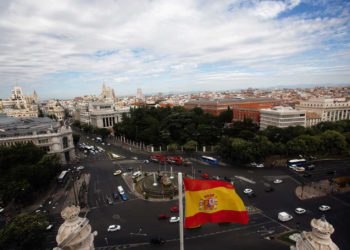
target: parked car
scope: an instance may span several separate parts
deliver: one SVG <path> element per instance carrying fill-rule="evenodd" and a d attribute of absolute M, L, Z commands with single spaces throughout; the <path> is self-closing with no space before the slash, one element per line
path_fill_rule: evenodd
<path fill-rule="evenodd" d="M 201 173 L 201 177 L 204 179 L 209 179 L 209 175 L 207 173 L 203 173 L 202 175 Z"/>
<path fill-rule="evenodd" d="M 292 216 L 286 212 L 279 212 L 278 215 L 278 220 L 282 221 L 283 222 L 289 221 L 289 220 L 293 219 L 293 216 Z"/>
<path fill-rule="evenodd" d="M 122 200 L 124 201 L 128 200 L 128 196 L 124 193 L 122 194 L 120 194 Z"/>
<path fill-rule="evenodd" d="M 169 218 L 170 216 L 166 214 L 159 214 L 158 219 L 160 220 L 164 220 Z"/>
<path fill-rule="evenodd" d="M 247 189 L 244 189 L 244 193 L 247 194 L 254 192 L 253 191 L 253 190 L 249 188 L 245 188 Z"/>
<path fill-rule="evenodd" d="M 121 230 L 121 226 L 119 225 L 109 225 L 109 227 L 107 229 L 108 232 L 112 232 Z"/>
<path fill-rule="evenodd" d="M 256 167 L 259 168 L 264 168 L 264 164 L 260 163 L 262 164 L 257 164 Z"/>
<path fill-rule="evenodd" d="M 174 213 L 178 213 L 179 211 L 179 209 L 177 205 L 175 205 L 171 207 L 170 210 L 170 211 Z"/>
<path fill-rule="evenodd" d="M 152 244 L 159 245 L 164 244 L 167 242 L 162 238 L 157 236 L 155 237 L 150 238 L 150 243 Z"/>
<path fill-rule="evenodd" d="M 303 214 L 307 211 L 304 209 L 299 207 L 295 209 L 295 213 L 300 214 L 298 215 Z"/>
<path fill-rule="evenodd" d="M 176 216 L 172 217 L 169 219 L 170 224 L 171 223 L 175 223 L 179 222 L 180 218 L 178 217 L 174 217 Z"/>
<path fill-rule="evenodd" d="M 112 174 L 115 176 L 119 175 L 123 172 L 121 170 L 117 170 Z"/>
<path fill-rule="evenodd" d="M 326 205 L 321 205 L 319 208 L 320 211 L 328 211 L 332 208 L 330 206 Z"/>
<path fill-rule="evenodd" d="M 275 179 L 273 182 L 273 183 L 278 184 L 282 183 L 283 181 L 280 179 Z"/>

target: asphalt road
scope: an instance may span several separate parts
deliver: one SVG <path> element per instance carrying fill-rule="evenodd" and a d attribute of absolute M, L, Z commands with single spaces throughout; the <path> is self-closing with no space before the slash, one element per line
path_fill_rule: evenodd
<path fill-rule="evenodd" d="M 248 225 L 231 224 L 225 225 L 207 224 L 197 229 L 185 230 L 185 249 L 232 249 L 288 249 L 286 245 L 279 242 L 263 239 L 267 236 L 291 229 L 310 230 L 310 219 L 321 217 L 322 213 L 317 208 L 323 204 L 329 205 L 333 208 L 325 214 L 327 220 L 336 228 L 332 238 L 341 249 L 350 249 L 350 240 L 347 236 L 347 226 L 350 222 L 350 194 L 336 195 L 300 201 L 294 194 L 295 189 L 301 182 L 303 177 L 292 172 L 288 169 L 261 169 L 212 166 L 194 162 L 193 167 L 174 166 L 172 171 L 190 174 L 195 173 L 198 178 L 200 173 L 207 173 L 211 176 L 228 176 L 234 180 L 237 192 L 248 206 L 252 205 L 260 209 L 261 213 L 251 215 Z M 146 155 L 136 153 L 120 147 L 106 145 L 105 148 L 125 157 L 125 159 L 114 162 L 109 159 L 105 154 L 89 155 L 82 163 L 91 174 L 88 199 L 90 211 L 87 215 L 94 231 L 98 231 L 95 241 L 95 246 L 99 249 L 113 249 L 114 246 L 127 247 L 138 249 L 152 249 L 156 247 L 148 244 L 150 236 L 159 236 L 167 240 L 166 244 L 162 247 L 166 249 L 179 249 L 179 224 L 172 224 L 167 221 L 160 221 L 156 218 L 161 213 L 171 214 L 169 210 L 172 205 L 177 204 L 178 200 L 151 202 L 135 197 L 121 176 L 113 176 L 113 170 L 118 169 L 125 170 L 130 167 L 153 171 L 166 168 L 170 170 L 170 166 L 164 166 L 154 163 L 142 164 L 142 159 L 147 159 Z M 329 161 L 318 163 L 311 179 L 315 180 L 320 176 L 327 175 L 327 171 L 335 169 L 337 173 L 347 172 L 349 168 L 349 161 Z M 112 197 L 112 193 L 117 191 L 117 185 L 122 185 L 129 197 L 129 201 L 114 200 L 113 204 L 108 204 L 107 197 Z M 285 211 L 293 215 L 293 220 L 281 224 L 277 219 L 277 213 Z M 252 188 L 257 195 L 254 199 L 248 197 L 242 192 L 246 188 Z M 112 224 L 121 224 L 121 231 L 113 232 L 107 232 L 107 227 Z M 298 215 L 293 212 L 296 207 L 302 207 L 308 210 L 306 214 Z M 267 185 L 273 186 L 276 190 L 268 194 L 264 190 Z M 274 184 L 273 180 L 277 178 L 283 180 L 282 184 Z M 138 160 L 131 159 L 136 156 Z"/>

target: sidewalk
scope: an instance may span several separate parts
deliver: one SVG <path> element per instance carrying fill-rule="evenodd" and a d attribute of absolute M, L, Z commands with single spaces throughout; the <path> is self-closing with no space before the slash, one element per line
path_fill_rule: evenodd
<path fill-rule="evenodd" d="M 296 196 L 300 199 L 303 200 L 308 199 L 325 196 L 330 194 L 333 190 L 333 188 L 328 180 L 324 180 L 317 182 L 313 182 L 309 184 L 302 186 L 298 186 L 295 191 Z"/>

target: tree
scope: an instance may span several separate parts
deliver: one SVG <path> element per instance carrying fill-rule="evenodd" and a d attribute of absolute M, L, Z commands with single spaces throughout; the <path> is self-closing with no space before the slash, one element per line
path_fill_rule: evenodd
<path fill-rule="evenodd" d="M 167 147 L 169 152 L 170 151 L 176 151 L 179 147 L 179 145 L 175 143 L 171 143 L 173 144 L 169 144 Z"/>
<path fill-rule="evenodd" d="M 187 151 L 195 151 L 198 145 L 198 142 L 193 140 L 190 140 L 186 142 L 183 146 L 184 150 Z"/>
<path fill-rule="evenodd" d="M 81 124 L 79 120 L 74 120 L 73 124 L 72 125 L 78 128 L 81 128 Z"/>
<path fill-rule="evenodd" d="M 17 215 L 9 224 L 5 225 L 3 229 L 0 230 L 0 249 L 22 249 L 31 250 L 44 249 L 44 244 L 46 236 L 45 232 L 48 222 L 44 216 L 39 214 L 24 214 Z"/>
<path fill-rule="evenodd" d="M 327 152 L 331 154 L 338 154 L 342 153 L 346 150 L 347 146 L 347 143 L 345 137 L 340 133 L 336 131 L 332 130 L 328 130 L 321 134 L 321 139 L 325 152 Z"/>
<path fill-rule="evenodd" d="M 228 105 L 227 110 L 226 110 L 220 113 L 218 117 L 217 118 L 220 124 L 224 125 L 226 123 L 232 123 L 233 116 L 233 112 L 231 108 Z"/>

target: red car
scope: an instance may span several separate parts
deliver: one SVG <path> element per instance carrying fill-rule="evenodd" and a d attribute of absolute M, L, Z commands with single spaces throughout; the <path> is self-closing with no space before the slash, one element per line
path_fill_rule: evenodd
<path fill-rule="evenodd" d="M 178 213 L 179 211 L 178 206 L 175 205 L 171 207 L 170 210 L 170 211 L 174 213 Z"/>
<path fill-rule="evenodd" d="M 209 175 L 207 173 L 203 173 L 202 175 L 201 173 L 201 177 L 205 179 L 209 179 Z"/>
<path fill-rule="evenodd" d="M 158 219 L 160 220 L 164 220 L 169 218 L 170 216 L 166 214 L 159 214 Z"/>

